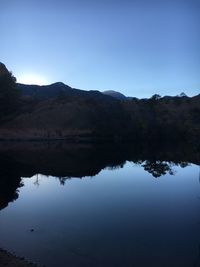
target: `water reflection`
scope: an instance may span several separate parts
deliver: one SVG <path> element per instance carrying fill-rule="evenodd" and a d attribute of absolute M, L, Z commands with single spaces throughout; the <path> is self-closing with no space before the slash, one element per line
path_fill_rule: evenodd
<path fill-rule="evenodd" d="M 0 209 L 0 246 L 15 251 L 18 255 L 27 257 L 49 267 L 81 266 L 108 267 L 135 266 L 174 267 L 199 266 L 199 246 L 200 242 L 199 229 L 199 209 L 200 201 L 199 170 L 200 156 L 198 151 L 190 146 L 175 146 L 165 145 L 149 146 L 141 144 L 113 145 L 50 143 L 17 143 L 10 145 L 2 144 L 0 151 Z"/>
<path fill-rule="evenodd" d="M 162 144 L 152 146 L 141 144 L 79 144 L 71 144 L 63 142 L 41 143 L 15 143 L 0 143 L 0 205 L 0 209 L 7 207 L 8 203 L 18 198 L 18 188 L 22 187 L 21 177 L 31 177 L 39 173 L 48 176 L 53 176 L 58 178 L 61 185 L 65 185 L 65 182 L 72 177 L 82 178 L 86 176 L 96 176 L 101 170 L 106 168 L 114 170 L 114 169 L 123 168 L 124 164 L 128 161 L 140 166 L 154 177 L 158 178 L 166 174 L 175 175 L 174 167 L 179 166 L 183 168 L 192 163 L 200 165 L 200 153 L 193 148 L 182 144 L 174 146 L 169 144 L 161 145 Z M 37 175 L 34 185 L 40 185 Z"/>

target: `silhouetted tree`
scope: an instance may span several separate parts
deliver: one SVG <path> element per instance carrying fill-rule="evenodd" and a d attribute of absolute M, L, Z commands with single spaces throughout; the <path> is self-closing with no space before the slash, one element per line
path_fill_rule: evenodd
<path fill-rule="evenodd" d="M 154 100 L 158 100 L 162 97 L 158 94 L 155 94 L 149 99 Z"/>
<path fill-rule="evenodd" d="M 17 104 L 18 104 L 19 96 L 20 94 L 16 84 L 16 79 L 12 74 L 12 73 L 7 70 L 6 66 L 2 63 L 0 63 L 0 119 L 16 110 Z"/>
<path fill-rule="evenodd" d="M 187 95 L 183 92 L 178 96 L 183 97 L 187 97 Z"/>

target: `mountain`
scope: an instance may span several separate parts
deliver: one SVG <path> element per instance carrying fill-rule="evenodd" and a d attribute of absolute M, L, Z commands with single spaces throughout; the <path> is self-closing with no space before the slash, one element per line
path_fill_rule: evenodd
<path fill-rule="evenodd" d="M 18 83 L 17 86 L 20 91 L 21 91 L 22 95 L 23 96 L 27 97 L 31 97 L 35 99 L 42 100 L 50 98 L 75 95 L 79 96 L 88 95 L 95 95 L 99 97 L 108 96 L 119 100 L 123 100 L 127 99 L 126 96 L 119 92 L 111 90 L 106 91 L 102 92 L 102 93 L 96 90 L 91 90 L 89 91 L 73 88 L 61 82 L 57 82 L 49 85 L 38 86 L 40 85 L 30 85 L 22 84 Z"/>
<path fill-rule="evenodd" d="M 102 92 L 105 96 L 106 95 L 110 96 L 119 100 L 126 100 L 127 97 L 121 93 L 113 90 L 109 90 Z"/>
<path fill-rule="evenodd" d="M 102 140 L 106 141 L 123 140 L 142 140 L 145 142 L 173 142 L 179 140 L 186 142 L 196 142 L 197 149 L 200 149 L 199 143 L 200 129 L 200 95 L 193 97 L 177 97 L 154 99 L 155 98 L 145 99 L 129 99 L 125 101 L 120 101 L 112 97 L 104 95 L 99 92 L 89 92 L 75 91 L 75 94 L 69 94 L 64 96 L 40 100 L 30 99 L 23 99 L 19 111 L 6 119 L 0 125 L 0 140 L 6 140 L 10 139 L 21 140 L 38 140 L 63 139 L 77 141 L 91 141 Z"/>
<path fill-rule="evenodd" d="M 22 96 L 26 97 L 30 97 L 36 100 L 42 100 L 59 97 L 72 96 L 86 96 L 86 95 L 95 97 L 99 98 L 103 98 L 106 99 L 103 94 L 96 90 L 84 91 L 86 90 L 76 89 L 71 87 L 61 82 L 57 82 L 49 85 L 45 85 L 41 86 L 37 85 L 30 85 L 22 84 L 18 83 L 17 86 L 18 88 L 21 92 Z"/>
<path fill-rule="evenodd" d="M 63 84 L 58 83 L 47 86 L 27 85 L 17 84 L 22 91 L 22 100 L 21 107 L 17 114 L 11 118 L 9 117 L 0 127 L 0 139 L 46 139 L 50 138 L 57 139 L 61 139 L 84 136 L 85 138 L 92 136 L 102 138 L 113 136 L 113 133 L 120 133 L 123 127 L 127 128 L 127 121 L 126 114 L 123 110 L 120 101 L 112 97 L 103 94 L 97 91 L 85 91 L 71 88 Z"/>
<path fill-rule="evenodd" d="M 4 70 L 0 74 L 0 92 L 2 96 L 2 110 L 0 120 L 0 140 L 50 140 L 55 139 L 79 141 L 93 141 L 102 140 L 106 141 L 123 140 L 142 140 L 145 142 L 155 142 L 160 141 L 167 142 L 171 142 L 179 140 L 193 142 L 197 144 L 197 149 L 200 149 L 198 145 L 200 133 L 200 94 L 194 97 L 182 96 L 168 97 L 170 96 L 162 97 L 155 95 L 148 99 L 127 98 L 121 94 L 117 92 L 110 91 L 102 93 L 98 91 L 86 91 L 73 88 L 62 83 L 56 83 L 44 86 L 16 84 L 17 88 L 21 91 L 21 95 L 20 99 L 16 98 L 13 94 L 15 88 L 13 88 L 14 81 L 11 76 L 12 86 L 4 80 L 4 73 L 8 76 L 12 74 L 5 71 L 5 65 L 0 65 L 0 69 Z M 8 105 L 13 106 L 15 97 L 17 101 L 15 109 L 8 109 Z"/>
<path fill-rule="evenodd" d="M 68 86 L 63 83 L 59 82 L 49 85 L 45 85 L 41 86 L 37 85 L 30 85 L 22 84 L 18 83 L 17 86 L 18 88 L 21 92 L 23 96 L 27 96 L 32 97 L 39 99 L 44 99 L 52 97 L 55 97 L 62 93 L 67 94 L 68 92 L 73 90 L 72 88 Z"/>

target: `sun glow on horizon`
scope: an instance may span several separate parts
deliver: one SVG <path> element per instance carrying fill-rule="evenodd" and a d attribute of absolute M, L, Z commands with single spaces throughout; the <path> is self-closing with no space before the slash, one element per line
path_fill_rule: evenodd
<path fill-rule="evenodd" d="M 36 74 L 35 74 L 29 73 L 31 74 L 23 74 L 18 76 L 17 81 L 19 83 L 27 84 L 32 85 L 44 85 L 48 84 L 48 82 L 46 78 L 40 75 Z"/>

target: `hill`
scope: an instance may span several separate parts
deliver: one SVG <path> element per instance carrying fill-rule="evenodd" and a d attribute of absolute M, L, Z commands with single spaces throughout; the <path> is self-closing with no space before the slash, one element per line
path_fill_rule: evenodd
<path fill-rule="evenodd" d="M 19 140 L 41 140 L 64 139 L 76 141 L 87 140 L 91 141 L 102 140 L 142 140 L 155 142 L 160 141 L 173 141 L 180 140 L 194 142 L 199 142 L 200 130 L 200 95 L 193 97 L 184 96 L 168 97 L 162 97 L 155 95 L 148 99 L 143 99 L 120 97 L 114 97 L 109 93 L 102 93 L 98 91 L 86 91 L 72 88 L 62 83 L 54 83 L 54 84 L 43 86 L 16 84 L 16 86 L 21 92 L 21 96 L 17 108 L 14 112 L 5 114 L 0 122 L 0 140 L 14 139 Z M 0 87 L 0 92 L 6 89 Z"/>
<path fill-rule="evenodd" d="M 28 139 L 41 139 L 52 138 L 59 139 L 77 137 L 81 136 L 86 138 L 90 136 L 101 138 L 112 136 L 114 131 L 116 133 L 121 133 L 120 126 L 126 127 L 126 115 L 122 109 L 121 103 L 112 97 L 106 96 L 96 91 L 85 91 L 73 89 L 69 89 L 68 93 L 53 97 L 36 97 L 22 98 L 21 108 L 15 116 L 11 117 L 9 116 L 0 127 L 0 138 L 3 139 Z"/>
<path fill-rule="evenodd" d="M 175 97 L 168 99 L 163 98 L 156 100 L 151 99 L 118 101 L 114 98 L 104 96 L 99 92 L 85 93 L 70 95 L 42 100 L 23 100 L 21 107 L 17 114 L 7 118 L 0 126 L 0 139 L 43 139 L 85 139 L 134 140 L 140 139 L 149 140 L 174 140 L 178 139 L 187 140 L 199 140 L 200 132 L 200 95 L 190 98 Z"/>
<path fill-rule="evenodd" d="M 106 100 L 106 98 L 103 94 L 96 90 L 84 91 L 86 90 L 76 89 L 71 87 L 61 82 L 57 82 L 52 84 L 39 86 L 40 85 L 29 85 L 17 83 L 17 87 L 21 92 L 22 97 L 31 98 L 38 101 L 44 100 L 52 98 L 62 97 L 69 96 L 92 96 L 98 98 L 102 98 Z"/>
<path fill-rule="evenodd" d="M 125 100 L 126 98 L 126 96 L 119 92 L 112 90 L 106 90 L 108 91 L 104 91 L 103 94 L 106 95 L 107 95 L 120 100 Z"/>

